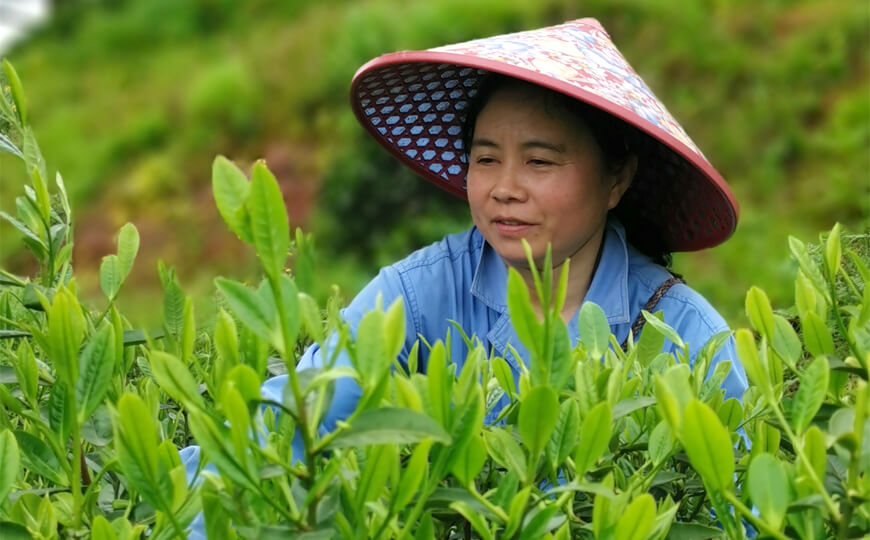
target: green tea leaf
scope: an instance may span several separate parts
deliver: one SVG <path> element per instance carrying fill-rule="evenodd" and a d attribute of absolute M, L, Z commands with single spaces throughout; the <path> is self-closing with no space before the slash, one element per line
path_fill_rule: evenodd
<path fill-rule="evenodd" d="M 561 526 L 568 519 L 563 515 L 557 515 L 560 510 L 558 506 L 552 505 L 541 508 L 535 508 L 529 511 L 527 518 L 524 521 L 519 540 L 536 540 L 549 537 L 548 533 L 552 530 Z"/>
<path fill-rule="evenodd" d="M 43 440 L 29 433 L 22 431 L 15 431 L 15 436 L 24 468 L 42 476 L 49 482 L 62 486 L 69 485 L 66 473 L 57 457 Z"/>
<path fill-rule="evenodd" d="M 792 255 L 798 263 L 802 272 L 810 281 L 820 295 L 830 304 L 830 298 L 826 282 L 820 270 L 809 254 L 804 243 L 795 237 L 789 236 L 789 245 Z"/>
<path fill-rule="evenodd" d="M 40 172 L 39 168 L 33 168 L 31 172 L 31 177 L 33 181 L 33 186 L 36 196 L 36 203 L 41 217 L 44 224 L 50 224 L 51 220 L 51 213 L 50 198 L 45 180 Z"/>
<path fill-rule="evenodd" d="M 710 490 L 724 491 L 733 489 L 734 462 L 731 441 L 727 430 L 721 423 L 716 413 L 705 404 L 697 400 L 692 400 L 685 409 L 679 431 L 679 437 L 692 465 L 702 478 Z"/>
<path fill-rule="evenodd" d="M 129 486 L 136 490 L 150 505 L 167 512 L 170 506 L 167 498 L 172 491 L 171 478 L 158 466 L 158 441 L 155 426 L 147 406 L 143 400 L 135 394 L 124 393 L 119 400 L 114 421 L 114 438 L 119 464 Z"/>
<path fill-rule="evenodd" d="M 366 502 L 379 500 L 389 482 L 391 472 L 398 469 L 398 447 L 394 444 L 377 444 L 366 448 L 364 464 L 356 486 L 355 501 L 358 508 L 363 507 Z"/>
<path fill-rule="evenodd" d="M 12 65 L 8 60 L 4 59 L 2 63 L 10 89 L 11 96 L 16 108 L 16 113 L 21 126 L 27 126 L 28 115 L 27 103 L 23 87 L 16 71 Z"/>
<path fill-rule="evenodd" d="M 612 408 L 613 422 L 637 410 L 651 406 L 656 405 L 657 401 L 655 397 L 651 396 L 636 396 L 621 400 Z"/>
<path fill-rule="evenodd" d="M 28 226 L 5 212 L 0 211 L 0 218 L 4 219 L 8 222 L 28 239 L 32 242 L 34 246 L 37 246 L 41 254 L 47 253 L 48 248 L 45 242 Z"/>
<path fill-rule="evenodd" d="M 580 428 L 580 416 L 579 407 L 575 399 L 567 399 L 561 403 L 557 420 L 552 436 L 546 445 L 546 455 L 552 469 L 556 470 L 574 450 L 577 445 Z"/>
<path fill-rule="evenodd" d="M 827 460 L 827 436 L 817 425 L 811 425 L 803 435 L 803 450 L 809 461 L 816 475 L 820 479 L 824 479 L 826 470 Z M 798 478 L 797 482 L 799 489 L 803 479 L 803 483 L 807 483 L 806 477 L 808 473 L 802 460 L 797 460 Z"/>
<path fill-rule="evenodd" d="M 138 231 L 132 223 L 127 223 L 120 229 L 118 240 L 118 251 L 117 255 L 119 264 L 122 282 L 127 277 L 132 269 L 139 247 L 140 240 Z"/>
<path fill-rule="evenodd" d="M 819 296 L 811 282 L 802 271 L 798 270 L 795 282 L 795 302 L 800 318 L 804 317 L 807 312 L 816 310 L 817 299 Z"/>
<path fill-rule="evenodd" d="M 835 280 L 841 263 L 842 256 L 841 239 L 840 237 L 841 225 L 837 222 L 828 235 L 825 245 L 825 261 L 828 273 L 829 279 Z"/>
<path fill-rule="evenodd" d="M 180 353 L 181 359 L 184 365 L 190 365 L 193 358 L 193 352 L 196 336 L 195 319 L 194 314 L 193 301 L 190 297 L 186 297 L 183 310 L 183 322 L 181 330 L 180 339 L 181 349 Z"/>
<path fill-rule="evenodd" d="M 229 426 L 231 442 L 235 451 L 235 458 L 237 462 L 244 465 L 249 474 L 253 475 L 253 464 L 248 449 L 253 439 L 252 435 L 250 418 L 247 405 L 239 392 L 234 385 L 228 385 L 221 391 L 220 406 Z"/>
<path fill-rule="evenodd" d="M 509 268 L 507 295 L 507 301 L 511 322 L 518 337 L 531 353 L 533 359 L 540 358 L 540 353 L 538 348 L 542 331 L 541 327 L 531 303 L 529 291 L 523 279 L 515 269 Z"/>
<path fill-rule="evenodd" d="M 479 535 L 482 540 L 493 540 L 495 537 L 488 527 L 485 518 L 477 511 L 463 501 L 455 501 L 450 504 L 450 508 L 454 510 L 465 518 Z"/>
<path fill-rule="evenodd" d="M 485 430 L 483 433 L 485 446 L 490 457 L 496 462 L 510 471 L 514 471 L 519 477 L 521 482 L 525 483 L 527 478 L 527 473 L 525 461 L 525 456 L 520 446 L 512 436 L 506 431 L 500 428 Z"/>
<path fill-rule="evenodd" d="M 661 353 L 664 346 L 665 336 L 652 326 L 648 327 L 645 324 L 636 345 L 637 355 L 637 359 L 641 366 L 645 367 L 649 366 L 659 353 Z M 659 312 L 653 315 L 660 319 L 663 317 L 663 312 Z"/>
<path fill-rule="evenodd" d="M 770 399 L 773 395 L 773 389 L 769 380 L 767 368 L 762 363 L 757 350 L 755 340 L 751 332 L 746 329 L 738 329 L 735 334 L 736 345 L 738 354 L 747 375 L 752 384 L 759 387 Z"/>
<path fill-rule="evenodd" d="M 516 398 L 516 383 L 511 368 L 505 359 L 501 357 L 494 357 L 491 363 L 491 367 L 493 374 L 502 390 L 514 401 Z"/>
<path fill-rule="evenodd" d="M 91 536 L 92 540 L 117 540 L 118 537 L 105 517 L 99 514 L 91 521 Z"/>
<path fill-rule="evenodd" d="M 114 329 L 112 325 L 106 324 L 90 339 L 82 351 L 79 360 L 79 374 L 75 390 L 78 409 L 77 421 L 81 424 L 86 420 L 102 402 L 110 386 L 115 363 L 115 340 Z"/>
<path fill-rule="evenodd" d="M 791 422 L 797 434 L 802 434 L 818 411 L 824 400 L 828 386 L 829 374 L 827 359 L 823 356 L 819 356 L 805 368 L 800 380 L 800 385 L 792 401 L 791 416 Z"/>
<path fill-rule="evenodd" d="M 22 133 L 22 149 L 24 156 L 24 160 L 28 171 L 38 170 L 43 178 L 47 178 L 46 165 L 38 145 L 33 130 L 30 126 L 24 126 Z M 25 191 L 27 190 L 29 186 L 25 186 Z"/>
<path fill-rule="evenodd" d="M 677 332 L 658 317 L 642 309 L 642 313 L 647 323 L 660 332 L 664 337 L 668 339 L 679 349 L 685 348 L 685 344 Z"/>
<path fill-rule="evenodd" d="M 400 481 L 394 493 L 394 498 L 392 504 L 394 508 L 404 508 L 413 498 L 418 491 L 423 481 L 427 474 L 429 453 L 432 445 L 432 440 L 428 439 L 419 443 L 412 453 L 411 457 L 407 462 L 402 472 Z"/>
<path fill-rule="evenodd" d="M 652 496 L 647 493 L 643 493 L 632 501 L 627 507 L 618 522 L 613 536 L 614 540 L 645 540 L 655 525 L 656 511 L 655 502 Z"/>
<path fill-rule="evenodd" d="M 549 348 L 550 362 L 550 371 L 548 380 L 542 382 L 549 385 L 558 392 L 564 389 L 571 377 L 574 367 L 576 363 L 572 349 L 571 339 L 566 325 L 560 317 L 555 317 L 550 321 L 548 341 L 552 344 Z"/>
<path fill-rule="evenodd" d="M 19 448 L 14 435 L 12 431 L 7 429 L 0 432 L 0 506 L 2 506 L 8 494 L 11 492 L 20 471 L 21 459 Z"/>
<path fill-rule="evenodd" d="M 753 286 L 747 293 L 745 303 L 746 314 L 753 328 L 768 339 L 768 341 L 772 341 L 774 334 L 774 325 L 773 314 L 769 299 L 764 291 L 757 287 Z"/>
<path fill-rule="evenodd" d="M 37 397 L 39 378 L 39 369 L 32 349 L 27 341 L 22 340 L 17 352 L 17 361 L 12 364 L 16 375 L 16 380 L 27 401 L 32 404 L 36 403 Z"/>
<path fill-rule="evenodd" d="M 578 317 L 579 332 L 580 338 L 586 349 L 593 359 L 600 360 L 609 347 L 609 339 L 611 332 L 605 313 L 600 306 L 591 302 L 584 302 L 580 310 Z"/>
<path fill-rule="evenodd" d="M 11 140 L 4 135 L 5 134 L 0 133 L 0 151 L 4 151 L 12 154 L 17 156 L 23 160 L 23 154 Z"/>
<path fill-rule="evenodd" d="M 671 525 L 668 535 L 668 540 L 702 540 L 719 539 L 727 537 L 724 531 L 720 528 L 708 526 L 696 523 L 686 523 L 676 522 Z"/>
<path fill-rule="evenodd" d="M 197 442 L 201 447 L 204 454 L 217 468 L 225 478 L 230 480 L 242 488 L 253 491 L 257 491 L 257 483 L 246 468 L 235 459 L 230 442 L 229 428 L 216 424 L 207 413 L 199 409 L 192 409 L 188 411 L 190 428 Z"/>
<path fill-rule="evenodd" d="M 164 325 L 167 332 L 166 337 L 168 341 L 170 338 L 176 342 L 180 339 L 184 324 L 184 307 L 186 300 L 184 293 L 177 281 L 174 269 L 166 267 L 162 261 L 158 261 L 158 273 L 160 277 L 161 283 L 164 289 L 163 302 Z"/>
<path fill-rule="evenodd" d="M 654 378 L 656 403 L 661 416 L 669 422 L 671 429 L 676 432 L 681 424 L 682 418 L 681 414 L 690 400 L 694 397 L 692 388 L 689 382 L 691 372 L 688 366 L 684 364 L 679 364 L 671 367 L 661 374 L 656 373 Z"/>
<path fill-rule="evenodd" d="M 274 304 L 270 304 L 266 298 L 267 294 L 259 294 L 239 282 L 218 277 L 215 281 L 216 287 L 227 302 L 229 308 L 243 324 L 259 337 L 273 345 L 280 352 L 284 351 L 284 346 L 282 334 L 278 328 Z"/>
<path fill-rule="evenodd" d="M 214 380 L 219 388 L 221 380 L 223 381 L 227 372 L 235 366 L 240 364 L 239 349 L 239 339 L 235 321 L 222 307 L 218 313 L 215 324 L 214 333 L 214 346 L 218 356 L 215 363 L 214 374 Z"/>
<path fill-rule="evenodd" d="M 432 511 L 430 510 L 424 513 L 418 525 L 414 536 L 415 540 L 435 540 L 434 527 L 431 515 Z"/>
<path fill-rule="evenodd" d="M 452 420 L 449 432 L 452 442 L 446 449 L 446 456 L 444 461 L 445 471 L 450 469 L 464 451 L 469 440 L 482 429 L 485 412 L 485 403 L 481 386 L 472 387 L 470 395 L 455 414 Z"/>
<path fill-rule="evenodd" d="M 69 387 L 74 387 L 78 374 L 78 354 L 85 330 L 85 321 L 78 302 L 74 295 L 65 287 L 61 287 L 55 294 L 48 313 L 48 338 L 52 353 L 52 359 L 56 367 L 58 378 Z"/>
<path fill-rule="evenodd" d="M 323 318 L 316 300 L 304 292 L 300 292 L 298 296 L 301 320 L 303 329 L 313 342 L 320 342 L 324 339 Z"/>
<path fill-rule="evenodd" d="M 794 371 L 797 362 L 800 357 L 802 350 L 800 341 L 794 329 L 789 321 L 782 316 L 774 314 L 774 330 L 773 337 L 770 343 L 776 354 Z"/>
<path fill-rule="evenodd" d="M 511 501 L 508 511 L 509 520 L 503 532 L 503 538 L 511 538 L 514 534 L 520 525 L 522 518 L 525 514 L 526 508 L 531 491 L 531 486 L 527 486 L 518 492 Z"/>
<path fill-rule="evenodd" d="M 252 240 L 265 272 L 272 279 L 277 279 L 283 272 L 289 248 L 289 223 L 282 193 L 275 178 L 262 161 L 258 161 L 253 168 L 249 194 L 245 205 L 250 217 Z"/>
<path fill-rule="evenodd" d="M 379 382 L 391 365 L 395 356 L 388 354 L 385 331 L 386 314 L 377 306 L 375 309 L 365 314 L 358 324 L 357 332 L 356 353 L 352 358 L 355 362 L 355 367 L 360 374 L 364 385 L 373 385 Z"/>
<path fill-rule="evenodd" d="M 212 174 L 212 188 L 217 208 L 230 229 L 242 240 L 248 243 L 253 243 L 250 220 L 246 207 L 246 203 L 251 189 L 249 182 L 243 173 L 233 163 L 223 156 L 219 156 L 213 161 Z"/>
<path fill-rule="evenodd" d="M 723 403 L 718 409 L 717 414 L 722 423 L 732 432 L 736 431 L 743 420 L 743 409 L 739 400 L 735 398 L 730 398 Z"/>
<path fill-rule="evenodd" d="M 381 444 L 408 444 L 420 442 L 431 437 L 434 441 L 449 444 L 451 439 L 447 432 L 428 416 L 410 410 L 391 407 L 383 407 L 376 409 L 371 409 L 361 412 L 348 429 L 339 435 L 330 443 L 329 448 L 336 448 L 357 447 Z"/>
<path fill-rule="evenodd" d="M 654 465 L 662 463 L 670 454 L 674 448 L 674 437 L 667 421 L 660 421 L 650 434 L 648 444 L 648 454 Z"/>
<path fill-rule="evenodd" d="M 518 424 L 518 430 L 522 440 L 535 464 L 540 454 L 553 432 L 557 419 L 559 407 L 558 397 L 552 388 L 545 386 L 534 387 L 525 397 L 520 405 Z"/>
<path fill-rule="evenodd" d="M 598 403 L 600 399 L 595 382 L 595 377 L 594 372 L 597 366 L 592 362 L 577 362 L 575 369 L 574 380 L 575 386 L 575 395 L 580 410 L 581 416 L 585 416 L 592 407 Z"/>
<path fill-rule="evenodd" d="M 114 254 L 103 257 L 100 267 L 99 276 L 101 289 L 109 300 L 113 300 L 119 292 L 123 279 L 121 267 L 118 257 Z"/>
<path fill-rule="evenodd" d="M 396 397 L 396 403 L 400 406 L 420 413 L 424 412 L 423 403 L 420 393 L 417 388 L 410 380 L 404 377 L 393 377 L 392 380 Z"/>
<path fill-rule="evenodd" d="M 450 425 L 451 413 L 450 408 L 450 379 L 447 370 L 444 344 L 440 340 L 435 343 L 430 352 L 427 364 L 427 375 L 426 379 L 428 392 L 428 400 L 426 404 L 432 417 L 441 425 L 446 427 Z"/>
<path fill-rule="evenodd" d="M 72 215 L 69 203 L 69 199 L 63 179 L 60 172 L 56 172 L 55 179 L 55 183 L 59 192 L 59 197 L 65 216 L 65 221 L 68 225 L 71 224 Z"/>
<path fill-rule="evenodd" d="M 748 477 L 748 489 L 753 503 L 759 510 L 765 521 L 775 530 L 779 530 L 785 517 L 789 502 L 790 487 L 786 474 L 778 460 L 769 453 L 761 453 L 753 459 L 749 466 Z"/>
<path fill-rule="evenodd" d="M 581 478 L 590 469 L 606 450 L 610 442 L 612 426 L 612 415 L 610 405 L 607 401 L 603 401 L 591 409 L 581 423 L 580 432 L 580 441 L 574 456 L 576 477 Z"/>
<path fill-rule="evenodd" d="M 51 427 L 59 437 L 59 440 L 66 441 L 72 428 L 72 425 L 75 421 L 76 412 L 73 405 L 70 401 L 67 390 L 67 386 L 62 381 L 56 381 L 51 390 L 48 406 L 49 422 Z"/>
<path fill-rule="evenodd" d="M 179 403 L 183 404 L 187 408 L 196 408 L 205 411 L 205 404 L 199 392 L 198 384 L 186 365 L 174 355 L 161 351 L 153 350 L 149 356 L 149 361 L 151 368 L 152 374 L 159 385 L 166 393 Z"/>
<path fill-rule="evenodd" d="M 830 355 L 834 355 L 834 347 L 832 334 L 819 315 L 815 312 L 807 312 L 803 318 L 801 318 L 804 342 L 808 352 L 813 356 Z"/>
<path fill-rule="evenodd" d="M 459 457 L 452 465 L 450 470 L 462 486 L 467 486 L 473 482 L 482 469 L 487 457 L 487 453 L 482 440 L 480 436 L 473 436 L 467 443 L 464 452 L 460 453 Z"/>
<path fill-rule="evenodd" d="M 280 305 L 275 307 L 279 314 L 279 319 L 281 324 L 284 344 L 285 349 L 292 350 L 295 345 L 300 329 L 302 322 L 299 303 L 299 292 L 293 280 L 286 274 L 282 274 L 278 281 L 280 292 Z"/>

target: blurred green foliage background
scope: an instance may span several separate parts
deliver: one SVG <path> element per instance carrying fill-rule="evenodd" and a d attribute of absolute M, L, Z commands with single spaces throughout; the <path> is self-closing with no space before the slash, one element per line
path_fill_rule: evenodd
<path fill-rule="evenodd" d="M 335 282 L 347 300 L 383 265 L 470 223 L 465 205 L 406 171 L 363 133 L 348 106 L 348 87 L 356 68 L 377 55 L 395 50 L 424 48 L 588 16 L 599 18 L 623 53 L 732 186 L 742 209 L 737 233 L 719 248 L 675 256 L 675 267 L 734 324 L 742 324 L 744 292 L 753 284 L 763 287 L 779 307 L 791 299 L 794 268 L 787 255 L 787 235 L 811 241 L 839 220 L 853 233 L 870 230 L 870 2 L 850 0 L 352 0 L 69 0 L 57 3 L 50 22 L 7 54 L 23 81 L 30 102 L 32 122 L 49 166 L 62 172 L 73 203 L 76 245 L 74 260 L 83 288 L 99 303 L 96 273 L 102 256 L 114 252 L 114 238 L 122 224 L 132 220 L 142 235 L 140 257 L 119 303 L 141 325 L 160 318 L 158 258 L 177 269 L 186 290 L 200 300 L 198 314 L 210 313 L 211 279 L 217 274 L 254 279 L 252 253 L 222 225 L 210 195 L 210 166 L 215 154 L 224 154 L 244 167 L 263 157 L 280 181 L 293 223 L 314 233 L 320 248 L 320 296 Z M 22 275 L 33 270 L 16 231 L 0 223 L 0 266 Z M 12 156 L 0 155 L 0 209 L 10 211 L 25 179 L 23 167 Z"/>

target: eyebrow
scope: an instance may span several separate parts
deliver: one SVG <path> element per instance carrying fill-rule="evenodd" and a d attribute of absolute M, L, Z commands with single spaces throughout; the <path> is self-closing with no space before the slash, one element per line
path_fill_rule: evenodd
<path fill-rule="evenodd" d="M 524 142 L 520 145 L 522 149 L 540 148 L 550 150 L 559 153 L 566 153 L 565 145 L 552 143 L 545 140 L 536 139 L 532 139 Z M 500 145 L 494 141 L 484 138 L 476 138 L 472 140 L 471 147 L 472 148 L 479 146 L 495 148 L 500 148 Z"/>

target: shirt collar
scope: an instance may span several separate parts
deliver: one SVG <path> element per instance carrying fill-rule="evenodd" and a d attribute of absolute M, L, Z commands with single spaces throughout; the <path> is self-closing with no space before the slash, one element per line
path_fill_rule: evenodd
<path fill-rule="evenodd" d="M 472 295 L 480 300 L 491 309 L 501 313 L 507 313 L 506 292 L 508 270 L 506 264 L 490 245 L 485 241 L 479 231 L 475 227 L 475 235 L 479 236 L 482 245 L 479 260 L 474 275 L 470 291 Z"/>
<path fill-rule="evenodd" d="M 628 272 L 628 251 L 624 228 L 618 220 L 610 218 L 606 224 L 601 255 L 597 268 L 583 302 L 593 302 L 599 305 L 605 314 L 610 325 L 629 323 Z M 482 242 L 481 255 L 476 268 L 470 292 L 490 308 L 501 313 L 507 313 L 506 295 L 507 275 L 507 267 L 501 258 L 490 245 L 484 241 L 476 229 L 475 234 L 481 237 Z M 569 324 L 569 328 L 576 328 L 579 309 Z"/>

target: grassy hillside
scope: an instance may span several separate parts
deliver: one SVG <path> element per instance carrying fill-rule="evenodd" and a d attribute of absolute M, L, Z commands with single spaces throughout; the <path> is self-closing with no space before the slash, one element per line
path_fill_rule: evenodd
<path fill-rule="evenodd" d="M 156 259 L 178 268 L 182 283 L 191 291 L 207 291 L 216 272 L 243 278 L 251 272 L 251 254 L 221 226 L 209 192 L 210 163 L 219 152 L 244 165 L 264 156 L 280 180 L 293 221 L 314 231 L 323 252 L 323 285 L 338 282 L 348 298 L 383 264 L 468 223 L 464 207 L 408 174 L 365 137 L 346 104 L 352 73 L 369 58 L 392 50 L 427 47 L 586 16 L 598 16 L 626 56 L 733 187 L 741 206 L 741 219 L 735 237 L 716 249 L 676 257 L 676 267 L 733 322 L 742 317 L 743 294 L 752 283 L 764 287 L 777 305 L 792 296 L 786 238 L 789 233 L 808 241 L 838 220 L 854 232 L 870 229 L 870 11 L 866 2 L 798 0 L 683 2 L 638 0 L 540 1 L 377 0 L 271 1 L 187 0 L 66 2 L 48 26 L 8 55 L 23 79 L 31 104 L 33 123 L 49 165 L 63 171 L 77 217 L 75 260 L 81 275 L 96 271 L 101 257 L 113 251 L 113 238 L 122 224 L 133 220 L 142 234 L 142 249 L 131 287 L 121 296 L 147 322 L 155 317 Z M 0 154 L 0 209 L 10 209 L 24 175 L 14 160 Z M 16 233 L 0 225 L 2 267 L 19 270 L 29 264 Z"/>

